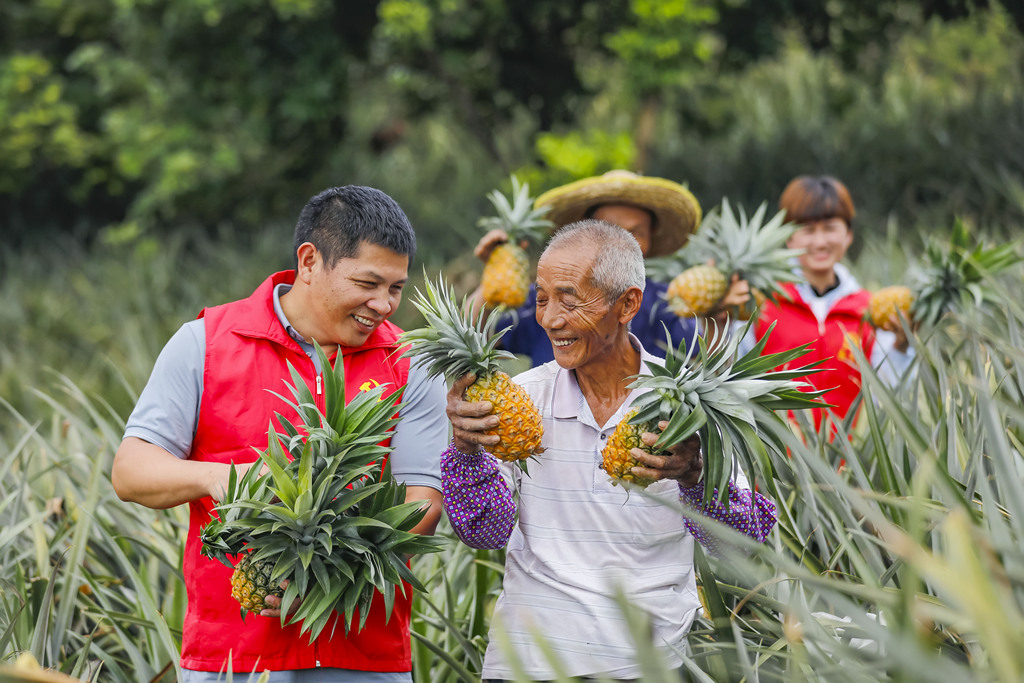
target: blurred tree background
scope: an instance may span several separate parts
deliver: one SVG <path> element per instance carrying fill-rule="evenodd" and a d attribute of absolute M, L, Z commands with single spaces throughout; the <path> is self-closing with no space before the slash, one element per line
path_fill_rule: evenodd
<path fill-rule="evenodd" d="M 955 213 L 988 231 L 1013 232 L 1024 217 L 1024 4 L 979 0 L 410 0 L 347 2 L 305 0 L 6 0 L 0 7 L 0 290 L 5 302 L 0 318 L 0 387 L 9 398 L 29 379 L 23 354 L 76 371 L 76 377 L 127 372 L 126 385 L 137 388 L 161 343 L 200 307 L 247 294 L 267 271 L 288 265 L 291 226 L 307 198 L 327 186 L 356 183 L 380 187 L 403 204 L 421 235 L 420 264 L 474 276 L 475 219 L 489 210 L 484 194 L 517 173 L 536 191 L 621 166 L 687 183 L 706 208 L 728 198 L 746 207 L 775 201 L 787 180 L 800 173 L 832 173 L 848 183 L 858 205 L 857 244 L 901 230 L 911 237 L 950 224 Z M 149 309 L 167 326 L 139 331 L 134 356 L 123 350 L 135 311 Z M 406 324 L 414 312 L 407 306 L 397 321 Z M 160 287 L 160 301 L 139 294 Z"/>
<path fill-rule="evenodd" d="M 357 182 L 378 185 L 401 200 L 427 238 L 432 258 L 445 259 L 467 248 L 485 191 L 515 171 L 529 171 L 543 188 L 565 180 L 622 165 L 688 182 L 707 206 L 728 195 L 744 200 L 774 199 L 790 175 L 829 171 L 847 179 L 868 216 L 911 218 L 933 206 L 990 219 L 1019 218 L 1024 139 L 1022 92 L 1024 5 L 968 0 L 829 0 L 541 0 L 470 2 L 466 0 L 386 0 L 356 3 L 321 0 L 7 0 L 0 9 L 0 225 L 6 246 L 63 237 L 116 241 L 192 228 L 211 233 L 224 224 L 248 227 L 290 222 L 307 197 L 325 186 Z"/>

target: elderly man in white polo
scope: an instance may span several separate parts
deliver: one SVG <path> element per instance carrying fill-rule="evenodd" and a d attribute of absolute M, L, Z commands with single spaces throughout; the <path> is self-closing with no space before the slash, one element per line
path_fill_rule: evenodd
<path fill-rule="evenodd" d="M 635 680 L 642 676 L 635 645 L 613 595 L 617 585 L 651 618 L 651 636 L 669 666 L 681 666 L 678 648 L 682 648 L 699 604 L 693 569 L 694 542 L 708 543 L 707 532 L 677 508 L 679 501 L 762 542 L 776 522 L 773 503 L 750 489 L 740 474 L 728 486 L 728 506 L 713 502 L 705 507 L 700 444 L 696 435 L 668 450 L 670 455 L 644 455 L 637 475 L 656 480 L 642 495 L 614 485 L 599 466 L 604 445 L 642 390 L 627 387 L 648 362 L 660 363 L 628 328 L 641 309 L 644 292 L 644 260 L 638 242 L 620 227 L 592 219 L 570 224 L 555 234 L 539 260 L 536 280 L 537 320 L 554 346 L 555 360 L 522 373 L 515 379 L 529 394 L 542 416 L 544 454 L 530 464 L 528 476 L 512 463 L 499 463 L 487 453 L 500 439 L 485 432 L 498 424 L 489 402 L 467 402 L 462 395 L 474 376 L 458 379 L 448 394 L 448 412 L 454 440 L 442 456 L 442 488 L 448 517 L 463 543 L 480 548 L 507 547 L 503 590 L 494 608 L 491 637 L 483 667 L 484 680 L 514 679 L 516 666 L 500 643 L 509 641 L 515 658 L 532 680 L 555 680 L 559 675 L 537 637 L 555 654 L 565 675 Z M 657 435 L 645 432 L 643 438 L 652 445 Z M 518 501 L 512 498 L 509 481 L 518 489 Z"/>

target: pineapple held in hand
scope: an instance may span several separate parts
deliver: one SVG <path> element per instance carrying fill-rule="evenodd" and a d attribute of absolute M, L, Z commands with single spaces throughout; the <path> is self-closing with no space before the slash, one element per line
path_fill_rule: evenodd
<path fill-rule="evenodd" d="M 675 348 L 670 340 L 664 365 L 648 362 L 649 375 L 637 375 L 629 387 L 649 390 L 632 402 L 632 408 L 618 425 L 602 452 L 604 469 L 615 482 L 622 481 L 642 487 L 654 482 L 635 478 L 630 469 L 639 464 L 629 451 L 635 447 L 655 455 L 699 433 L 705 461 L 705 496 L 708 501 L 714 487 L 724 493 L 731 477 L 733 457 L 737 456 L 747 471 L 748 480 L 764 481 L 771 490 L 774 486 L 767 448 L 783 454 L 786 449 L 774 432 L 777 428 L 788 429 L 775 411 L 826 407 L 817 400 L 824 391 L 808 391 L 810 385 L 800 380 L 816 371 L 813 364 L 786 370 L 772 370 L 803 355 L 807 344 L 782 353 L 760 355 L 774 324 L 754 348 L 740 357 L 738 346 L 746 331 L 718 344 L 710 352 L 705 338 L 698 338 L 699 346 L 688 349 L 684 340 Z M 652 448 L 639 439 L 643 431 L 657 433 L 660 420 L 669 423 Z"/>
<path fill-rule="evenodd" d="M 343 364 L 339 361 L 334 369 L 323 374 L 325 410 L 321 413 L 309 388 L 293 368 L 290 390 L 301 422 L 294 425 L 278 416 L 287 434 L 269 430 L 269 446 L 240 478 L 233 467 L 226 495 L 215 509 L 216 515 L 202 531 L 202 554 L 231 566 L 233 557 L 241 554 L 231 578 L 232 594 L 246 612 L 260 612 L 268 594 L 281 597 L 282 624 L 301 622 L 301 630 L 314 640 L 335 613 L 343 616 L 347 632 L 358 609 L 360 630 L 366 622 L 374 594 L 382 593 L 384 609 L 390 614 L 397 589 L 404 592 L 403 580 L 417 589 L 423 589 L 406 565 L 406 554 L 437 552 L 443 540 L 411 532 L 426 512 L 421 501 L 405 502 L 405 486 L 397 483 L 381 463 L 391 448 L 381 445 L 395 424 L 397 390 L 385 397 L 385 386 L 360 392 L 346 406 Z M 317 346 L 321 367 L 331 368 L 325 353 Z M 289 607 L 297 597 L 302 600 L 289 619 Z M 285 578 L 290 582 L 282 592 L 280 585 Z"/>
<path fill-rule="evenodd" d="M 637 476 L 631 471 L 633 467 L 642 464 L 629 452 L 636 447 L 651 453 L 657 452 L 642 442 L 640 437 L 643 432 L 655 432 L 656 425 L 647 421 L 637 424 L 632 422 L 639 412 L 634 408 L 628 412 L 616 427 L 602 451 L 602 467 L 609 475 L 614 483 L 621 481 L 641 487 L 650 486 L 655 480 Z"/>
<path fill-rule="evenodd" d="M 452 290 L 441 280 L 436 286 L 425 281 L 426 296 L 418 290 L 414 304 L 426 319 L 427 327 L 406 332 L 401 336 L 400 343 L 409 345 L 405 355 L 414 358 L 413 362 L 424 367 L 430 376 L 444 375 L 449 382 L 471 373 L 476 374 L 476 380 L 465 392 L 466 401 L 490 401 L 493 406 L 492 414 L 498 415 L 499 425 L 486 433 L 499 436 L 502 441 L 490 450 L 494 456 L 505 461 L 520 461 L 543 452 L 541 445 L 542 429 L 540 414 L 524 389 L 510 380 L 509 375 L 500 370 L 499 360 L 513 358 L 513 354 L 495 349 L 502 333 L 492 336 L 497 317 L 482 307 L 474 320 L 461 312 L 466 310 L 465 301 L 460 308 Z"/>
<path fill-rule="evenodd" d="M 867 312 L 867 316 L 872 325 L 879 328 L 884 328 L 892 319 L 899 320 L 901 315 L 907 320 L 911 320 L 911 309 L 914 299 L 913 293 L 908 286 L 895 285 L 880 289 L 872 293 Z"/>
<path fill-rule="evenodd" d="M 541 240 L 546 232 L 554 224 L 542 218 L 549 208 L 533 209 L 533 199 L 529 194 L 529 184 L 520 182 L 512 175 L 512 202 L 496 190 L 488 194 L 488 198 L 496 210 L 496 216 L 481 218 L 477 225 L 488 230 L 501 229 L 508 235 L 508 241 L 494 247 L 485 265 L 482 277 L 482 295 L 487 306 L 491 307 L 502 306 L 516 309 L 525 303 L 529 291 L 530 279 L 530 265 L 528 255 L 519 243 L 524 239 Z"/>
<path fill-rule="evenodd" d="M 279 598 L 283 596 L 283 590 L 278 582 L 273 581 L 273 564 L 269 562 L 252 562 L 253 553 L 245 553 L 235 566 L 230 580 L 232 597 L 239 603 L 244 611 L 258 614 L 267 607 L 265 601 L 266 597 L 273 595 Z"/>
<path fill-rule="evenodd" d="M 678 257 L 686 261 L 701 264 L 689 267 L 671 280 L 666 294 L 669 308 L 680 317 L 701 316 L 714 312 L 727 292 L 732 274 L 738 274 L 751 286 L 752 302 L 747 306 L 730 312 L 733 319 L 749 319 L 758 299 L 779 293 L 778 283 L 797 281 L 790 259 L 799 254 L 799 250 L 784 248 L 795 227 L 784 222 L 784 213 L 780 212 L 765 223 L 766 204 L 762 204 L 749 220 L 741 208 L 739 215 L 734 214 L 728 200 L 723 200 L 721 211 L 710 213 Z M 715 265 L 702 265 L 711 260 Z"/>

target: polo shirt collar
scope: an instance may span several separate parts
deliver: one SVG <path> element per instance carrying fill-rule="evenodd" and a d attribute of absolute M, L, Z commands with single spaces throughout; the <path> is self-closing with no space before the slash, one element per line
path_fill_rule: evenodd
<path fill-rule="evenodd" d="M 273 288 L 273 308 L 279 322 L 293 340 L 303 346 L 304 350 L 312 351 L 313 347 L 302 335 L 300 335 L 290 323 L 285 314 L 280 300 L 282 296 L 291 290 L 292 286 L 291 284 L 280 283 Z"/>
<path fill-rule="evenodd" d="M 554 379 L 551 401 L 551 417 L 558 419 L 578 418 L 582 411 L 584 397 L 576 379 L 575 371 L 563 368 L 559 366 Z M 629 337 L 631 345 L 641 353 L 641 363 L 640 374 L 647 375 L 651 374 L 645 361 L 664 362 L 645 350 L 637 337 L 630 332 Z"/>

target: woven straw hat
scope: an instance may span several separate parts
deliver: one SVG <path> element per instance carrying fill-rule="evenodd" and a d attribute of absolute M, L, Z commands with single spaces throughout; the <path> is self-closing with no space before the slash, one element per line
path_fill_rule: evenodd
<path fill-rule="evenodd" d="M 656 216 L 656 225 L 651 237 L 651 245 L 647 257 L 663 256 L 674 252 L 682 246 L 701 220 L 702 214 L 700 206 L 694 196 L 682 185 L 662 178 L 646 177 L 624 170 L 613 170 L 602 175 L 584 179 L 550 190 L 536 199 L 535 207 L 549 206 L 550 210 L 546 217 L 559 227 L 584 218 L 590 208 L 608 204 L 625 204 L 649 210 Z"/>

